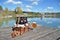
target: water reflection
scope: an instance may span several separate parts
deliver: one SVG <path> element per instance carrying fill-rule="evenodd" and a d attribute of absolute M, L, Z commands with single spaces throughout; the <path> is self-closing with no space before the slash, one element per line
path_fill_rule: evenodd
<path fill-rule="evenodd" d="M 15 23 L 15 18 L 1 18 L 0 21 L 0 27 L 6 27 L 13 26 L 13 23 Z"/>
<path fill-rule="evenodd" d="M 49 27 L 60 28 L 60 18 L 42 18 L 42 21 L 41 18 L 28 18 L 28 22 L 33 23 L 31 22 L 36 22 L 37 24 Z M 9 18 L 5 19 L 0 19 L 0 27 L 9 27 L 10 25 L 10 27 L 14 26 L 15 21 L 16 23 L 16 18 Z"/>

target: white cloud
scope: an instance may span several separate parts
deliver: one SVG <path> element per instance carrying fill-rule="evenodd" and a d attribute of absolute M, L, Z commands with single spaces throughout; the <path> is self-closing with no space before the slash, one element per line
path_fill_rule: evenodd
<path fill-rule="evenodd" d="M 39 0 L 26 0 L 28 1 L 32 1 L 30 2 L 37 1 L 41 1 Z"/>
<path fill-rule="evenodd" d="M 26 9 L 27 11 L 31 11 L 32 7 L 33 6 L 27 5 L 26 4 Z"/>
<path fill-rule="evenodd" d="M 52 7 L 47 7 L 47 9 L 55 9 Z"/>
<path fill-rule="evenodd" d="M 39 5 L 37 4 L 41 1 L 39 0 L 26 0 L 33 3 L 31 4 L 34 5 Z"/>
<path fill-rule="evenodd" d="M 27 8 L 27 11 L 31 11 L 31 9 Z"/>
<path fill-rule="evenodd" d="M 9 0 L 4 3 L 6 4 L 10 3 L 17 4 L 22 4 L 22 2 L 20 1 Z"/>
<path fill-rule="evenodd" d="M 48 7 L 44 9 L 44 12 L 50 12 L 54 10 L 54 7 Z"/>
<path fill-rule="evenodd" d="M 26 9 L 27 8 L 31 9 L 32 7 L 33 6 L 26 5 Z"/>
<path fill-rule="evenodd" d="M 33 2 L 32 5 L 38 5 L 38 2 Z"/>
<path fill-rule="evenodd" d="M 49 11 L 45 8 L 44 11 L 45 12 Z"/>
<path fill-rule="evenodd" d="M 22 2 L 18 1 L 17 2 L 13 2 L 13 4 L 22 4 Z"/>

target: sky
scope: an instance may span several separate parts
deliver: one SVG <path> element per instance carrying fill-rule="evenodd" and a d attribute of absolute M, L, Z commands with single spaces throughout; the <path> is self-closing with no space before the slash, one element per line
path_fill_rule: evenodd
<path fill-rule="evenodd" d="M 60 12 L 60 0 L 0 0 L 0 5 L 4 8 L 2 9 L 7 8 L 10 10 L 16 10 L 14 9 L 18 6 L 19 7 L 24 11 L 39 12 Z"/>

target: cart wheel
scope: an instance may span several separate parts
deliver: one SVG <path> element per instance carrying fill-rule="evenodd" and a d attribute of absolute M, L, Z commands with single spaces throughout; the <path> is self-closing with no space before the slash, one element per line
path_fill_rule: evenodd
<path fill-rule="evenodd" d="M 16 37 L 15 36 L 15 34 L 13 33 L 11 33 L 12 38 Z"/>

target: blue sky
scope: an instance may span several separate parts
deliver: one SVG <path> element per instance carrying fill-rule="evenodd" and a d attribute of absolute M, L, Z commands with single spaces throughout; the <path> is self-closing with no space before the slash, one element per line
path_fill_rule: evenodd
<path fill-rule="evenodd" d="M 24 11 L 26 11 L 39 12 L 60 12 L 60 0 L 0 0 L 0 4 L 3 8 L 7 8 L 6 7 L 10 10 L 14 10 L 17 6 L 22 7 L 20 8 Z"/>

